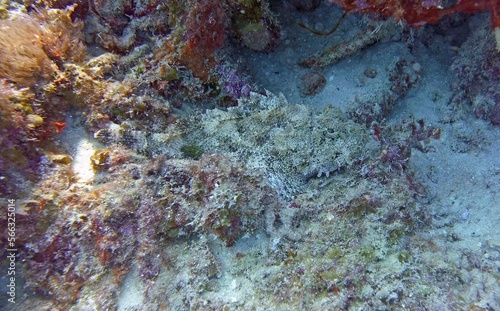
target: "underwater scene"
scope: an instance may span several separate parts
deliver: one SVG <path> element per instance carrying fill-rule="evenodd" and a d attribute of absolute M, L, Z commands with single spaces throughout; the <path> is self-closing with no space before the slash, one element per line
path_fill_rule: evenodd
<path fill-rule="evenodd" d="M 0 289 L 0 311 L 99 310 L 139 311 L 160 310 L 268 311 L 279 310 L 339 310 L 500 311 L 500 0 L 22 0 L 0 3 Z"/>

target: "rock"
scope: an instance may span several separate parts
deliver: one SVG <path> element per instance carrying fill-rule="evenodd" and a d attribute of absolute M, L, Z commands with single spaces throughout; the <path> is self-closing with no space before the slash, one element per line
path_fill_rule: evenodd
<path fill-rule="evenodd" d="M 301 78 L 301 82 L 299 86 L 300 93 L 306 96 L 316 95 L 322 91 L 326 84 L 326 78 L 321 74 L 315 71 L 311 71 L 304 74 Z"/>
<path fill-rule="evenodd" d="M 373 78 L 372 79 L 376 77 L 377 75 L 377 71 L 374 69 L 368 68 L 364 71 L 364 75 L 369 78 Z"/>
<path fill-rule="evenodd" d="M 26 116 L 26 120 L 27 122 L 29 127 L 37 127 L 42 125 L 44 121 L 42 117 L 38 115 L 33 114 L 29 114 Z"/>
<path fill-rule="evenodd" d="M 51 161 L 55 163 L 66 164 L 71 164 L 73 160 L 72 157 L 66 154 L 49 154 L 47 155 Z"/>
<path fill-rule="evenodd" d="M 273 45 L 272 41 L 273 39 L 271 34 L 269 30 L 263 24 L 257 23 L 250 23 L 242 28 L 240 32 L 241 36 L 242 43 L 247 47 L 255 51 L 261 52 L 269 49 L 269 47 Z"/>

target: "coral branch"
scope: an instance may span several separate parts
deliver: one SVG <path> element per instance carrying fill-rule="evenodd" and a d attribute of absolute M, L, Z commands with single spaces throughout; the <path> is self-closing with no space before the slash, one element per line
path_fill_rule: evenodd
<path fill-rule="evenodd" d="M 337 62 L 377 42 L 386 34 L 386 30 L 393 24 L 391 21 L 386 21 L 376 26 L 368 27 L 366 30 L 359 34 L 351 40 L 342 43 L 328 48 L 310 57 L 301 60 L 299 65 L 308 68 L 321 68 Z"/>

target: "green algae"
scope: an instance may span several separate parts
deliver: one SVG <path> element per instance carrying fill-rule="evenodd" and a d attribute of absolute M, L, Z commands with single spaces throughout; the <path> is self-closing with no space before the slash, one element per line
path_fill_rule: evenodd
<path fill-rule="evenodd" d="M 180 149 L 184 158 L 188 158 L 193 159 L 195 160 L 200 159 L 204 152 L 203 148 L 193 142 L 190 143 L 182 146 Z"/>

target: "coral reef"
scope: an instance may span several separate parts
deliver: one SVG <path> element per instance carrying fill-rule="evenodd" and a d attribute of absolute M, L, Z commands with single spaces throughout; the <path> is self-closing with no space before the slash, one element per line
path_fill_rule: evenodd
<path fill-rule="evenodd" d="M 221 88 L 227 88 L 226 75 L 216 68 L 227 67 L 222 59 L 216 55 L 219 50 L 227 45 L 228 38 L 232 37 L 255 51 L 268 52 L 278 44 L 280 28 L 266 1 L 194 1 L 147 1 L 141 4 L 137 3 L 130 4 L 110 1 L 94 1 L 93 9 L 86 18 L 87 42 L 96 42 L 106 50 L 128 56 L 136 63 L 126 64 L 134 71 L 128 74 L 132 80 L 140 80 L 152 84 L 161 96 L 178 101 L 190 98 L 197 102 L 209 99 L 214 99 L 224 105 L 224 97 L 218 97 Z M 143 53 L 143 60 L 137 60 L 136 53 Z"/>
<path fill-rule="evenodd" d="M 412 149 L 416 149 L 424 153 L 430 150 L 428 146 L 430 139 L 440 139 L 441 135 L 441 129 L 433 127 L 426 127 L 424 120 L 421 119 L 416 122 L 412 120 L 394 127 L 383 127 L 374 121 L 371 126 L 373 138 L 381 144 L 380 156 L 371 163 L 364 166 L 362 169 L 364 175 L 371 178 L 375 178 L 381 182 L 386 182 L 388 178 L 393 178 L 390 175 L 395 173 L 405 177 L 409 188 L 416 195 L 421 195 L 425 194 L 425 189 L 419 183 L 415 182 L 410 172 L 407 171 L 410 158 L 412 154 Z"/>
<path fill-rule="evenodd" d="M 346 305 L 383 304 L 393 300 L 403 279 L 409 287 L 413 286 L 404 272 L 415 264 L 413 257 L 428 242 L 420 238 L 401 244 L 428 217 L 412 199 L 412 190 L 403 186 L 400 174 L 395 174 L 385 180 L 365 178 L 361 183 L 352 183 L 362 172 L 360 161 L 367 156 L 375 156 L 377 149 L 367 150 L 364 126 L 342 118 L 342 114 L 331 106 L 318 113 L 304 106 L 290 105 L 281 97 L 251 93 L 249 98 L 240 100 L 240 106 L 225 111 L 214 109 L 200 117 L 201 128 L 184 132 L 182 140 L 203 141 L 203 147 L 219 153 L 204 153 L 199 160 L 171 159 L 165 155 L 150 159 L 123 147 L 110 147 L 96 152 L 92 158 L 96 174 L 90 192 L 83 185 L 73 184 L 68 164 L 57 163 L 25 206 L 20 225 L 24 228 L 18 242 L 23 254 L 32 258 L 27 264 L 25 276 L 32 288 L 42 296 L 30 299 L 47 299 L 53 308 L 83 307 L 89 304 L 99 308 L 116 308 L 118 291 L 134 276 L 152 299 L 145 304 L 148 309 L 167 304 L 174 308 L 198 306 L 203 295 L 220 289 L 228 276 L 219 255 L 232 252 L 228 245 L 240 250 L 242 241 L 255 234 L 269 235 L 269 250 L 241 249 L 230 264 L 237 272 L 250 265 L 263 268 L 254 277 L 262 277 L 265 284 L 251 282 L 247 290 L 256 294 L 265 294 L 265 305 L 298 306 L 303 294 L 315 301 L 310 307 L 319 308 L 325 304 Z M 142 141 L 147 136 L 122 132 L 120 134 L 158 152 L 164 148 L 178 148 L 175 139 Z M 426 127 L 409 124 L 410 135 L 403 140 L 410 149 L 434 133 Z M 387 269 L 387 275 L 397 273 L 401 279 L 384 285 L 369 278 L 364 270 Z M 209 304 L 209 308 L 236 303 L 217 295 Z M 386 146 L 394 139 L 374 126 L 374 137 L 383 137 Z M 183 289 L 161 300 L 158 295 L 174 288 Z M 103 286 L 107 288 L 107 295 L 94 296 Z M 390 167 L 399 160 L 382 160 Z M 191 303 L 178 296 L 192 295 Z M 309 261 L 309 254 L 315 254 L 317 261 Z M 358 265 L 353 268 L 351 258 L 357 258 Z M 366 223 L 366 217 L 373 218 L 374 224 Z M 326 301 L 317 298 L 324 295 L 330 298 Z M 436 296 L 426 297 L 431 302 Z"/>
<path fill-rule="evenodd" d="M 38 169 L 51 162 L 47 157 L 46 152 L 52 152 L 57 148 L 52 144 L 46 144 L 64 128 L 65 114 L 73 97 L 73 87 L 78 88 L 69 76 L 77 77 L 81 69 L 76 65 L 72 68 L 66 66 L 84 61 L 85 49 L 82 43 L 82 24 L 71 20 L 72 6 L 64 10 L 52 9 L 26 13 L 15 11 L 9 11 L 8 18 L 0 20 L 0 52 L 3 56 L 0 61 L 0 97 L 2 113 L 2 138 L 0 146 L 4 155 L 0 164 L 3 177 L 0 183 L 1 193 L 14 193 L 26 187 L 30 182 L 37 181 Z M 11 188 L 16 185 L 24 185 L 17 189 Z M 92 91 L 95 93 L 99 90 L 93 86 Z"/>
<path fill-rule="evenodd" d="M 410 53 L 398 55 L 387 67 L 368 65 L 357 72 L 358 85 L 378 81 L 379 87 L 346 103 L 343 111 L 336 102 L 320 108 L 294 103 L 255 84 L 238 57 L 241 51 L 257 57 L 268 57 L 280 40 L 281 26 L 271 9 L 283 4 L 261 0 L 229 0 L 65 1 L 48 0 L 2 3 L 0 10 L 0 193 L 16 199 L 16 236 L 18 279 L 26 294 L 18 296 L 17 310 L 276 310 L 495 309 L 499 307 L 497 292 L 499 246 L 493 242 L 481 244 L 477 253 L 464 248 L 458 255 L 424 231 L 440 220 L 429 206 L 429 191 L 412 165 L 418 156 L 434 150 L 432 143 L 441 137 L 441 130 L 420 119 L 389 123 L 397 103 L 422 79 L 422 67 Z M 498 125 L 498 60 L 487 24 L 465 41 L 452 67 L 457 76 L 455 107 L 470 101 L 476 115 Z M 331 78 L 323 68 L 391 35 L 405 33 L 392 21 L 371 23 L 365 31 L 350 40 L 305 59 L 301 65 L 314 69 L 302 76 L 302 96 L 323 95 Z M 393 1 L 336 1 L 349 11 L 394 16 L 416 26 L 454 11 L 467 12 L 489 10 L 498 14 L 491 0 L 472 8 L 460 0 L 437 13 L 437 1 Z M 313 10 L 320 1 L 291 1 L 293 12 Z M 448 223 L 434 228 L 452 242 L 461 240 Z M 80 146 L 92 142 L 83 156 L 69 147 Z M 90 177 L 84 179 L 77 173 L 80 166 L 88 167 Z M 0 227 L 2 245 L 7 244 L 7 227 Z M 6 209 L 1 209 L 0 220 L 7 218 Z M 396 6 L 381 11 L 389 3 Z M 474 46 L 485 48 L 479 54 Z"/>
<path fill-rule="evenodd" d="M 199 160 L 170 160 L 163 158 L 150 161 L 121 148 L 109 148 L 99 153 L 107 155 L 99 163 L 106 166 L 99 170 L 96 181 L 99 185 L 87 193 L 77 185 L 67 189 L 71 183 L 71 173 L 67 164 L 57 164 L 42 182 L 51 188 L 41 187 L 25 205 L 17 225 L 24 230 L 18 237 L 18 244 L 24 255 L 32 258 L 27 264 L 25 277 L 32 288 L 43 296 L 50 295 L 54 307 L 66 308 L 76 302 L 79 297 L 99 284 L 105 284 L 111 292 L 95 302 L 98 308 L 113 307 L 117 301 L 110 297 L 117 291 L 133 261 L 137 262 L 142 277 L 152 279 L 157 277 L 163 265 L 162 260 L 155 255 L 159 245 L 166 245 L 187 236 L 212 234 L 231 246 L 241 235 L 265 227 L 264 211 L 271 212 L 278 208 L 277 197 L 270 188 L 263 183 L 258 172 L 246 170 L 245 166 L 232 160 L 228 156 L 206 154 Z M 135 182 L 117 184 L 115 180 L 122 179 L 129 175 Z"/>
<path fill-rule="evenodd" d="M 458 55 L 455 59 L 451 67 L 456 76 L 456 80 L 453 86 L 455 94 L 451 104 L 456 108 L 471 106 L 473 112 L 476 117 L 488 120 L 494 125 L 500 125 L 500 92 L 498 88 L 500 81 L 500 54 L 495 49 L 487 23 L 481 21 L 481 27 L 477 28 L 461 46 Z"/>
<path fill-rule="evenodd" d="M 407 94 L 414 85 L 418 84 L 420 79 L 420 75 L 411 64 L 415 62 L 405 58 L 401 58 L 391 64 L 387 71 L 388 80 L 386 88 L 375 94 L 371 94 L 370 99 L 357 99 L 348 112 L 353 120 L 357 122 L 369 125 L 374 121 L 380 122 L 390 114 L 393 109 L 396 102 Z"/>

